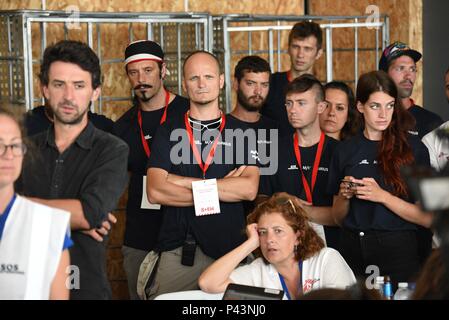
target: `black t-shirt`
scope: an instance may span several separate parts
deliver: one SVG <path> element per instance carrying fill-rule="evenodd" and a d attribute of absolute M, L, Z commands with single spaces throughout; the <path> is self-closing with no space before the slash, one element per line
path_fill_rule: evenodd
<path fill-rule="evenodd" d="M 141 207 L 143 184 L 143 178 L 146 174 L 146 168 L 148 159 L 141 141 L 140 129 L 137 120 L 137 106 L 132 106 L 121 118 L 116 121 L 114 128 L 115 134 L 127 143 L 130 149 L 128 161 L 128 170 L 130 173 L 130 181 L 128 189 L 128 199 L 126 211 L 126 225 L 124 239 L 124 245 L 141 250 L 150 251 L 152 250 L 156 242 L 162 220 L 161 210 L 143 209 Z M 152 143 L 158 127 L 165 108 L 162 108 L 154 111 L 142 111 L 142 129 L 151 152 Z M 189 108 L 189 100 L 177 95 L 167 108 L 167 116 L 166 121 L 170 121 L 175 117 L 181 118 Z"/>
<path fill-rule="evenodd" d="M 295 154 L 293 144 L 293 135 L 282 138 L 279 142 L 278 169 L 276 174 L 268 176 L 261 176 L 259 193 L 270 196 L 277 192 L 286 192 L 299 198 L 307 201 L 305 190 L 302 183 L 301 172 L 298 167 L 298 163 Z M 327 193 L 327 187 L 330 161 L 335 149 L 339 142 L 331 137 L 325 136 L 325 140 L 316 180 L 312 195 L 313 206 L 332 206 L 334 195 Z M 318 145 L 318 143 L 312 146 L 299 148 L 301 156 L 302 170 L 311 188 L 312 171 Z M 338 229 L 336 228 L 325 226 L 326 241 L 329 247 L 338 248 Z"/>
<path fill-rule="evenodd" d="M 277 160 L 278 132 L 279 126 L 275 121 L 263 115 L 262 114 L 257 122 L 249 122 L 243 121 L 235 117 L 231 114 L 227 114 L 227 120 L 234 127 L 240 128 L 246 132 L 249 130 L 255 132 L 250 136 L 257 141 L 255 149 L 254 147 L 254 143 L 249 143 L 248 145 L 250 149 L 249 152 L 253 155 L 257 156 L 260 167 L 260 175 L 273 174 L 277 169 Z M 254 201 L 244 201 L 245 212 L 247 215 L 254 210 L 255 206 Z"/>
<path fill-rule="evenodd" d="M 246 239 L 245 232 L 246 225 L 244 211 L 242 202 L 226 202 L 220 201 L 220 207 L 221 213 L 199 217 L 195 216 L 194 206 L 186 207 L 162 206 L 163 220 L 156 248 L 161 251 L 168 251 L 182 246 L 188 232 L 192 234 L 205 254 L 215 259 L 219 258 L 242 243 Z M 164 123 L 157 132 L 153 145 L 148 167 L 160 168 L 176 175 L 191 177 L 202 178 L 203 174 L 193 155 L 185 127 L 184 119 L 177 119 L 168 123 Z M 235 127 L 231 121 L 227 121 L 216 148 L 215 156 L 206 173 L 205 179 L 215 178 L 219 179 L 224 177 L 232 170 L 244 164 L 251 165 L 257 165 L 257 161 L 249 154 L 243 154 L 242 150 L 248 150 L 244 140 L 237 139 L 233 136 Z M 218 134 L 217 125 L 213 125 L 214 130 L 203 130 L 201 137 L 198 130 L 193 130 L 194 140 L 200 143 L 203 156 L 203 162 L 214 139 Z M 202 124 L 216 124 L 218 119 L 211 121 L 203 121 Z"/>
<path fill-rule="evenodd" d="M 45 113 L 45 106 L 40 106 L 33 109 L 26 113 L 25 118 L 25 126 L 27 135 L 31 136 L 41 132 L 45 131 L 49 128 L 52 123 L 47 117 Z M 88 111 L 88 119 L 92 122 L 95 127 L 99 129 L 107 132 L 112 134 L 113 130 L 114 122 L 110 119 L 104 116 Z"/>
<path fill-rule="evenodd" d="M 381 188 L 390 192 L 391 188 L 385 184 L 377 165 L 378 141 L 372 141 L 367 139 L 361 131 L 359 134 L 354 137 L 340 143 L 336 149 L 330 165 L 328 192 L 335 195 L 338 194 L 341 181 L 345 176 L 352 176 L 358 179 L 366 177 L 370 177 L 374 178 Z M 383 205 L 379 203 L 358 199 L 354 196 L 350 201 L 350 206 L 349 211 L 343 222 L 343 227 L 353 230 L 376 230 L 385 231 L 416 230 L 416 225 L 403 219 Z M 415 164 L 429 166 L 430 164 L 429 155 L 426 147 L 416 136 L 409 135 L 408 140 L 415 159 Z M 405 197 L 404 200 L 413 203 L 412 197 Z"/>
<path fill-rule="evenodd" d="M 436 128 L 440 126 L 443 122 L 442 118 L 438 115 L 417 105 L 414 104 L 407 110 L 412 114 L 415 119 L 416 123 L 415 130 L 410 134 L 417 135 L 421 139 L 428 133 L 432 131 Z"/>
<path fill-rule="evenodd" d="M 257 122 L 246 122 L 239 119 L 230 114 L 228 114 L 226 119 L 233 127 L 242 129 L 247 133 L 252 130 L 254 132 L 253 136 L 248 134 L 248 139 L 254 137 L 256 141 L 255 145 L 252 140 L 248 145 L 252 154 L 258 157 L 258 161 L 260 165 L 260 175 L 273 174 L 275 170 L 275 164 L 271 161 L 278 160 L 271 156 L 272 152 L 277 152 L 277 148 L 279 137 L 279 126 L 277 122 L 263 115 L 260 118 Z"/>
<path fill-rule="evenodd" d="M 293 128 L 289 123 L 285 104 L 285 90 L 289 82 L 288 81 L 287 72 L 278 72 L 272 74 L 270 78 L 270 88 L 266 103 L 261 110 L 262 114 L 276 121 L 279 125 L 280 132 L 279 136 L 281 137 L 295 133 Z"/>

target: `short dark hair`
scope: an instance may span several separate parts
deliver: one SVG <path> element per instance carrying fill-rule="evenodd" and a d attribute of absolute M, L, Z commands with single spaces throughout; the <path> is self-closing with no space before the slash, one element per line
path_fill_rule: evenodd
<path fill-rule="evenodd" d="M 243 77 L 245 72 L 251 72 L 258 73 L 267 72 L 271 74 L 271 69 L 269 63 L 264 59 L 258 56 L 246 56 L 241 59 L 237 64 L 235 68 L 234 76 L 239 82 Z"/>
<path fill-rule="evenodd" d="M 317 78 L 310 74 L 303 74 L 292 81 L 288 84 L 285 90 L 285 95 L 292 93 L 302 93 L 314 89 L 316 93 L 315 98 L 316 102 L 320 102 L 324 100 L 324 89 L 322 84 Z"/>
<path fill-rule="evenodd" d="M 324 92 L 329 89 L 334 89 L 342 91 L 346 95 L 348 102 L 348 116 L 347 121 L 341 130 L 340 137 L 342 141 L 347 138 L 355 135 L 358 133 L 360 126 L 360 116 L 358 111 L 356 107 L 356 103 L 355 98 L 353 91 L 346 83 L 339 81 L 332 81 L 324 85 Z"/>
<path fill-rule="evenodd" d="M 320 25 L 312 21 L 302 21 L 295 24 L 290 31 L 288 41 L 289 47 L 294 39 L 303 39 L 308 37 L 313 36 L 317 39 L 317 45 L 318 51 L 322 46 L 322 30 Z"/>
<path fill-rule="evenodd" d="M 43 61 L 41 65 L 39 77 L 41 84 L 47 86 L 49 81 L 49 71 L 51 64 L 58 61 L 76 64 L 82 69 L 90 73 L 92 81 L 92 87 L 95 89 L 101 85 L 101 70 L 98 57 L 92 49 L 86 44 L 79 41 L 63 40 L 46 48 L 44 52 Z"/>
<path fill-rule="evenodd" d="M 212 53 L 205 50 L 198 50 L 189 54 L 185 59 L 183 63 L 182 70 L 182 71 L 184 75 L 185 66 L 188 60 L 193 56 L 200 53 L 203 53 L 210 56 L 211 57 L 216 61 L 219 71 L 220 75 L 222 73 L 221 70 L 221 66 L 220 62 L 216 56 Z"/>

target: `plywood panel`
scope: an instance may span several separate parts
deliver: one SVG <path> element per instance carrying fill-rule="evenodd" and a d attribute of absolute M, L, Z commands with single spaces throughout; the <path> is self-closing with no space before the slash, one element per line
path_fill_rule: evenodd
<path fill-rule="evenodd" d="M 311 1 L 311 14 L 316 15 L 366 15 L 366 10 L 369 5 L 377 5 L 381 14 L 387 14 L 390 18 L 390 42 L 399 41 L 407 43 L 413 48 L 422 52 L 422 0 L 363 0 L 357 1 L 335 0 L 322 0 L 318 1 Z M 349 34 L 338 36 L 333 38 L 335 47 L 353 45 L 353 34 Z M 422 99 L 422 70 L 418 73 L 418 78 L 416 82 L 413 97 L 417 103 L 421 103 Z M 362 48 L 367 46 L 372 42 L 369 37 L 374 37 L 367 34 L 370 32 L 366 30 L 360 33 L 359 38 L 359 43 Z M 362 63 L 361 68 L 366 67 Z M 320 72 L 320 64 L 317 67 Z M 418 68 L 422 65 L 419 62 Z M 353 71 L 348 69 L 348 73 Z"/>

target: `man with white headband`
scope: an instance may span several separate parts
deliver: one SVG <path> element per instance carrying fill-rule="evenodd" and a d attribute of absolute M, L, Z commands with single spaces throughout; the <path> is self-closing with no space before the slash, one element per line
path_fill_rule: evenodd
<path fill-rule="evenodd" d="M 115 133 L 129 145 L 130 151 L 128 162 L 128 169 L 130 173 L 124 242 L 122 249 L 124 260 L 124 268 L 127 275 L 130 299 L 138 299 L 136 286 L 140 265 L 148 252 L 152 250 L 157 238 L 161 223 L 162 217 L 159 205 L 149 203 L 145 192 L 146 180 L 146 165 L 151 153 L 152 141 L 158 127 L 163 123 L 175 117 L 184 115 L 188 108 L 188 100 L 170 92 L 164 87 L 163 82 L 167 73 L 166 65 L 164 61 L 164 52 L 158 43 L 148 40 L 141 40 L 130 43 L 125 50 L 125 69 L 134 94 L 133 106 L 115 123 Z"/>

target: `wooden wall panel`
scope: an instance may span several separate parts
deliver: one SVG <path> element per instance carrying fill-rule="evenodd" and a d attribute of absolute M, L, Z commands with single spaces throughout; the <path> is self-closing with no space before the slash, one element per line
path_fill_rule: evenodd
<path fill-rule="evenodd" d="M 311 7 L 311 14 L 316 15 L 366 15 L 366 8 L 370 5 L 378 5 L 381 14 L 387 14 L 390 18 L 390 42 L 399 41 L 405 42 L 418 51 L 422 52 L 422 0 L 362 0 L 358 1 L 336 0 L 321 0 L 317 1 L 310 1 Z M 422 104 L 422 72 L 421 67 L 422 65 L 421 60 L 418 64 L 419 71 L 414 90 L 413 97 L 418 104 Z M 334 44 L 337 48 L 339 46 L 352 45 L 348 41 L 354 37 L 352 35 L 341 36 L 333 37 Z M 362 47 L 366 44 L 373 43 L 361 34 L 359 40 Z M 322 74 L 324 67 L 324 60 L 317 64 L 317 74 Z M 360 71 L 367 66 L 360 61 L 359 67 Z M 374 54 L 369 56 L 370 61 Z M 352 72 L 352 69 L 346 72 Z"/>

